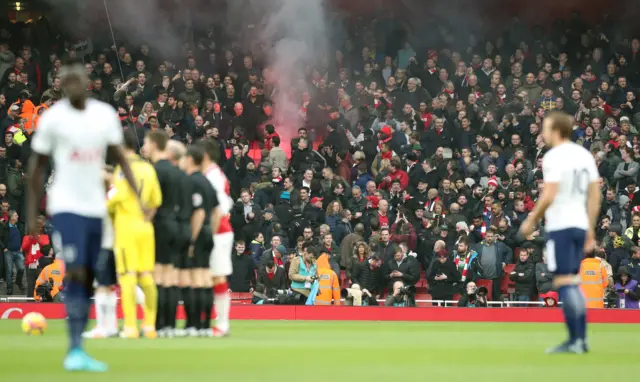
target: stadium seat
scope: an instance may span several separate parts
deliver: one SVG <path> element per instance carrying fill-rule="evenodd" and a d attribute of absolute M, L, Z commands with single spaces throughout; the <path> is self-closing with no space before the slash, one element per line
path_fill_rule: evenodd
<path fill-rule="evenodd" d="M 501 282 L 501 293 L 506 294 L 510 296 L 515 292 L 515 283 L 511 280 L 509 276 L 511 272 L 515 269 L 516 265 L 514 264 L 507 264 L 504 269 L 504 273 Z"/>
<path fill-rule="evenodd" d="M 492 292 L 493 282 L 490 280 L 478 280 L 475 282 L 478 288 L 483 287 L 487 288 L 487 299 L 489 300 L 493 300 Z"/>

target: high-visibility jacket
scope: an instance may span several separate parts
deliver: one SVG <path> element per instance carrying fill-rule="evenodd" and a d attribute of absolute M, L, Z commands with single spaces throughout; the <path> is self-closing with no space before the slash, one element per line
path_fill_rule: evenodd
<path fill-rule="evenodd" d="M 40 274 L 36 282 L 34 290 L 34 299 L 40 300 L 40 298 L 37 294 L 37 290 L 38 286 L 47 283 L 51 277 L 53 281 L 51 296 L 54 297 L 59 293 L 62 287 L 65 274 L 65 269 L 63 260 L 56 259 L 53 263 L 45 267 Z"/>
<path fill-rule="evenodd" d="M 318 289 L 318 294 L 315 299 L 315 305 L 340 305 L 340 290 L 339 279 L 333 270 L 331 270 L 329 263 L 329 258 L 325 253 L 316 260 L 318 281 L 319 286 Z"/>
<path fill-rule="evenodd" d="M 599 258 L 585 258 L 581 263 L 580 273 L 581 283 L 581 289 L 586 301 L 587 308 L 604 308 L 604 297 L 608 282 L 608 277 L 606 268 Z"/>

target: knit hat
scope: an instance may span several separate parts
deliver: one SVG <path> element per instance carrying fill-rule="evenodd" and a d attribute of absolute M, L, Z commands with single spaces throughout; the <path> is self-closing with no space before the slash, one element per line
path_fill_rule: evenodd
<path fill-rule="evenodd" d="M 491 177 L 488 182 L 488 186 L 492 186 L 496 188 L 498 188 L 498 183 L 496 177 L 494 176 L 495 177 Z"/>
<path fill-rule="evenodd" d="M 290 200 L 290 192 L 286 191 L 283 191 L 280 195 L 280 199 Z"/>
<path fill-rule="evenodd" d="M 412 150 L 422 151 L 421 145 L 418 143 L 416 143 L 412 145 Z"/>
<path fill-rule="evenodd" d="M 285 255 L 286 253 L 286 248 L 283 244 L 279 245 L 273 250 L 276 252 L 280 253 L 281 255 Z"/>
<path fill-rule="evenodd" d="M 624 195 L 620 195 L 618 200 L 620 208 L 621 207 L 622 207 L 627 203 L 631 200 L 630 199 L 628 196 Z"/>
<path fill-rule="evenodd" d="M 611 232 L 613 232 L 619 235 L 623 234 L 622 233 L 622 226 L 618 223 L 612 223 L 609 227 L 608 231 Z"/>
<path fill-rule="evenodd" d="M 312 203 L 310 204 L 314 204 L 318 202 L 322 202 L 323 200 L 323 198 L 319 197 L 315 197 L 313 198 L 312 198 L 310 202 Z"/>
<path fill-rule="evenodd" d="M 440 249 L 436 254 L 436 256 L 440 258 L 444 257 L 446 258 L 449 254 L 447 250 L 445 249 Z"/>
<path fill-rule="evenodd" d="M 465 185 L 469 187 L 471 187 L 476 183 L 474 179 L 472 178 L 466 178 L 464 181 Z"/>
<path fill-rule="evenodd" d="M 392 134 L 392 130 L 390 126 L 386 125 L 380 130 L 382 134 L 389 136 L 393 135 Z"/>

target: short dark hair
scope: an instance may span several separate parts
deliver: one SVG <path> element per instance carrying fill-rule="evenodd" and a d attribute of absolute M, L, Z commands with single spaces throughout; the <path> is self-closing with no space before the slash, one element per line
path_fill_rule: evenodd
<path fill-rule="evenodd" d="M 207 139 L 200 141 L 199 145 L 203 146 L 204 151 L 211 161 L 215 163 L 219 163 L 220 161 L 221 152 L 219 143 L 212 139 Z"/>
<path fill-rule="evenodd" d="M 188 148 L 187 153 L 186 155 L 192 158 L 192 159 L 196 165 L 200 166 L 204 160 L 205 152 L 204 148 L 200 145 L 193 145 Z"/>
<path fill-rule="evenodd" d="M 547 117 L 550 121 L 550 126 L 553 131 L 558 131 L 562 138 L 567 139 L 571 137 L 573 133 L 573 118 L 569 115 L 565 113 L 557 111 L 551 111 Z"/>
<path fill-rule="evenodd" d="M 130 129 L 128 129 L 123 131 L 123 141 L 125 148 L 126 148 L 130 150 L 136 150 L 138 146 L 139 141 L 136 133 L 135 133 Z"/>
<path fill-rule="evenodd" d="M 155 130 L 147 133 L 147 135 L 148 139 L 154 143 L 155 143 L 159 150 L 164 151 L 166 148 L 169 138 L 167 134 L 164 130 Z"/>
<path fill-rule="evenodd" d="M 279 147 L 281 141 L 279 137 L 277 136 L 272 138 L 272 143 L 274 147 Z"/>
<path fill-rule="evenodd" d="M 275 128 L 274 125 L 270 124 L 267 124 L 265 127 L 266 132 L 270 134 L 273 134 L 275 132 Z"/>

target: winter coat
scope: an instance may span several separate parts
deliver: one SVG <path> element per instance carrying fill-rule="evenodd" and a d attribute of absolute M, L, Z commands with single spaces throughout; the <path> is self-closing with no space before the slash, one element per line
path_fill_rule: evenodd
<path fill-rule="evenodd" d="M 337 245 L 341 246 L 342 242 L 349 234 L 353 233 L 353 229 L 351 223 L 340 220 L 336 223 L 335 228 L 333 232 L 334 241 L 335 241 Z"/>
<path fill-rule="evenodd" d="M 255 264 L 251 254 L 239 254 L 234 250 L 232 257 L 232 262 L 233 272 L 229 277 L 229 288 L 234 292 L 249 292 L 255 285 Z"/>
<path fill-rule="evenodd" d="M 276 271 L 270 279 L 267 273 L 266 267 L 262 266 L 258 271 L 257 284 L 261 284 L 265 286 L 265 291 L 274 290 L 283 290 L 287 289 L 287 277 L 286 273 L 284 269 L 276 266 Z"/>
<path fill-rule="evenodd" d="M 405 256 L 403 260 L 399 264 L 392 256 L 383 267 L 383 276 L 389 291 L 393 290 L 393 284 L 397 281 L 402 281 L 405 286 L 415 285 L 419 279 L 420 271 L 419 263 L 412 256 Z M 394 271 L 399 271 L 403 275 L 399 277 L 392 277 L 391 274 Z"/>
<path fill-rule="evenodd" d="M 429 286 L 429 291 L 434 299 L 440 299 L 447 296 L 452 296 L 455 292 L 455 286 L 460 280 L 461 275 L 452 259 L 448 257 L 445 263 L 441 263 L 438 259 L 433 263 L 428 270 L 426 276 Z M 447 278 L 443 280 L 436 280 L 435 277 L 443 274 L 447 276 Z"/>
<path fill-rule="evenodd" d="M 358 262 L 360 261 L 354 263 L 352 274 L 352 284 L 358 284 L 362 290 L 367 289 L 373 295 L 380 295 L 384 287 L 383 281 L 382 268 L 372 268 L 368 261 Z"/>
<path fill-rule="evenodd" d="M 519 296 L 524 296 L 531 297 L 533 294 L 535 282 L 535 273 L 534 266 L 533 262 L 528 258 L 526 262 L 518 261 L 514 270 L 510 275 L 510 279 L 515 282 L 515 294 Z"/>

